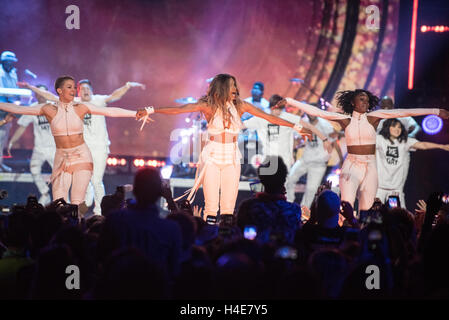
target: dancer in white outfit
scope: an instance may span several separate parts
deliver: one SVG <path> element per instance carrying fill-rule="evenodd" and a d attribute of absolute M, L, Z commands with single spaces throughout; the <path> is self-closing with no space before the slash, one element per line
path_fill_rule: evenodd
<path fill-rule="evenodd" d="M 189 201 L 192 201 L 197 190 L 202 184 L 205 200 L 205 207 L 204 212 L 205 216 L 216 216 L 219 209 L 221 214 L 233 214 L 237 195 L 240 175 L 240 161 L 241 155 L 237 145 L 238 134 L 242 127 L 241 116 L 244 112 L 263 118 L 272 123 L 293 128 L 293 127 L 302 135 L 308 135 L 311 131 L 305 128 L 314 128 L 305 123 L 303 129 L 300 124 L 294 124 L 264 112 L 258 108 L 240 99 L 237 83 L 235 77 L 225 74 L 218 74 L 211 82 L 206 96 L 202 97 L 197 103 L 188 104 L 178 107 L 153 109 L 147 108 L 138 111 L 138 118 L 143 119 L 152 113 L 174 114 L 196 112 L 201 112 L 205 117 L 208 123 L 208 140 L 201 153 L 197 168 L 195 182 L 193 188 L 187 192 Z"/>
<path fill-rule="evenodd" d="M 251 117 L 250 119 L 243 122 L 245 127 L 252 130 L 256 130 L 263 147 L 262 148 L 264 156 L 272 155 L 276 156 L 277 155 L 281 156 L 288 170 L 290 169 L 293 163 L 294 135 L 296 131 L 292 128 L 270 123 L 270 122 L 262 118 L 256 117 Z M 283 98 L 275 93 L 270 99 L 270 104 L 271 114 L 285 120 L 294 123 L 298 123 L 302 121 L 301 117 L 288 112 L 285 112 L 283 108 L 278 108 L 276 104 Z M 325 134 L 317 128 L 317 135 L 313 134 L 314 139 L 318 136 L 320 140 L 327 140 Z M 330 149 L 330 144 L 325 145 Z"/>
<path fill-rule="evenodd" d="M 56 146 L 50 129 L 50 125 L 46 117 L 42 115 L 37 116 L 27 115 L 22 115 L 17 122 L 18 128 L 13 135 L 8 146 L 8 154 L 10 154 L 12 146 L 20 139 L 29 124 L 33 123 L 34 145 L 30 163 L 30 171 L 34 181 L 41 195 L 39 199 L 39 203 L 46 205 L 52 201 L 49 192 L 50 190 L 47 183 L 43 178 L 41 173 L 43 164 L 46 162 L 53 168 L 53 164 L 56 148 Z M 43 96 L 36 94 L 37 101 L 30 106 L 34 106 L 38 104 L 43 104 L 47 101 Z M 36 86 L 41 90 L 47 91 L 46 86 L 42 85 Z"/>
<path fill-rule="evenodd" d="M 407 132 L 405 126 L 401 123 L 400 119 L 387 119 L 384 123 L 379 135 L 377 135 L 376 146 L 376 156 L 378 172 L 379 184 L 376 197 L 385 202 L 390 195 L 396 195 L 400 197 L 400 203 L 401 207 L 406 208 L 402 182 L 405 179 L 403 174 L 407 174 L 402 168 L 407 160 L 408 155 L 411 149 L 420 150 L 441 149 L 449 152 L 449 145 L 445 145 L 428 142 L 421 142 L 413 138 L 407 136 Z"/>
<path fill-rule="evenodd" d="M 103 178 L 106 166 L 106 162 L 110 151 L 109 148 L 110 142 L 107 129 L 105 116 L 101 115 L 92 115 L 89 113 L 84 116 L 84 139 L 91 152 L 93 161 L 93 172 L 86 196 L 86 204 L 89 208 L 95 199 L 95 205 L 93 211 L 95 215 L 101 215 L 101 201 L 105 194 L 105 190 L 103 182 Z M 137 87 L 145 89 L 145 85 L 135 82 L 128 82 L 123 86 L 117 89 L 109 95 L 105 95 L 93 94 L 92 83 L 87 79 L 79 81 L 77 87 L 78 96 L 73 100 L 76 102 L 87 102 L 99 108 L 106 108 L 107 104 L 119 100 L 127 93 L 130 88 Z M 50 101 L 58 101 L 58 97 L 49 92 L 43 92 L 38 88 L 23 82 L 24 86 L 45 97 Z"/>
<path fill-rule="evenodd" d="M 281 102 L 281 104 L 288 104 L 298 108 L 309 114 L 338 122 L 345 131 L 348 153 L 343 165 L 339 181 L 341 192 L 341 199 L 354 205 L 355 200 L 358 194 L 359 210 L 369 210 L 372 206 L 377 190 L 378 181 L 375 154 L 376 150 L 376 129 L 381 119 L 432 114 L 436 114 L 445 119 L 449 118 L 449 112 L 443 109 L 401 109 L 368 111 L 376 106 L 379 99 L 368 91 L 360 89 L 353 90 L 343 91 L 338 93 L 338 105 L 342 107 L 345 114 L 324 111 L 310 105 L 299 102 L 293 99 L 288 98 Z"/>
<path fill-rule="evenodd" d="M 301 201 L 301 206 L 305 206 L 309 208 L 313 200 L 315 193 L 320 185 L 327 168 L 327 163 L 330 157 L 330 150 L 325 148 L 324 143 L 329 143 L 335 140 L 329 136 L 336 131 L 327 120 L 308 115 L 303 120 L 312 124 L 321 132 L 325 135 L 324 139 L 318 139 L 314 134 L 313 138 L 305 143 L 305 147 L 301 158 L 297 161 L 294 164 L 290 170 L 287 179 L 287 199 L 290 203 L 295 201 L 295 186 L 302 175 L 307 174 L 307 178 L 306 189 Z"/>
<path fill-rule="evenodd" d="M 408 134 L 408 137 L 415 138 L 417 133 L 421 131 L 421 128 L 414 118 L 409 116 L 410 117 L 402 117 L 397 119 L 404 125 L 406 131 L 405 134 Z M 402 177 L 400 188 L 398 189 L 403 190 L 406 182 L 409 171 L 410 159 L 410 152 L 405 152 L 405 158 L 401 167 L 403 172 Z M 385 96 L 380 100 L 380 105 L 381 109 L 389 110 L 394 109 L 394 105 L 392 97 Z M 378 135 L 381 130 L 386 119 L 383 119 L 379 124 L 377 130 Z M 405 203 L 402 198 L 401 203 L 405 208 Z M 414 151 L 414 149 L 410 149 L 409 151 Z"/>
<path fill-rule="evenodd" d="M 56 145 L 56 151 L 54 161 L 54 165 L 51 179 L 53 195 L 55 199 L 62 197 L 67 201 L 69 189 L 71 188 L 71 202 L 78 205 L 84 202 L 86 190 L 89 182 L 91 178 L 93 166 L 92 159 L 89 149 L 84 141 L 83 132 L 83 119 L 86 113 L 116 117 L 136 117 L 136 112 L 120 108 L 100 108 L 88 103 L 74 103 L 73 100 L 75 96 L 75 83 L 73 78 L 68 76 L 64 76 L 58 78 L 55 82 L 55 89 L 59 96 L 59 100 L 56 105 L 48 104 L 39 105 L 31 107 L 21 107 L 8 103 L 0 103 L 0 110 L 20 114 L 40 116 L 41 115 L 45 116 L 50 124 L 51 129 Z"/>

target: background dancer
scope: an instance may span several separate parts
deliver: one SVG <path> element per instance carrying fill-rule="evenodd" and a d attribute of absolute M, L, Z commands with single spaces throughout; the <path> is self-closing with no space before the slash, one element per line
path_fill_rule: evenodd
<path fill-rule="evenodd" d="M 309 114 L 329 120 L 337 121 L 345 131 L 345 136 L 347 144 L 348 154 L 344 162 L 340 176 L 341 199 L 348 202 L 353 206 L 357 195 L 359 202 L 359 210 L 369 210 L 373 204 L 377 189 L 377 172 L 375 156 L 376 148 L 376 129 L 381 119 L 385 118 L 389 118 L 435 114 L 445 119 L 449 118 L 449 112 L 443 109 L 401 109 L 368 111 L 375 108 L 380 100 L 370 92 L 362 89 L 352 90 L 338 92 L 338 106 L 342 107 L 345 114 L 324 111 L 307 104 L 288 98 L 279 103 L 292 105 L 300 109 Z"/>
<path fill-rule="evenodd" d="M 0 88 L 17 88 L 17 81 L 18 81 L 16 69 L 14 66 L 18 60 L 13 52 L 9 51 L 5 51 L 1 54 L 0 81 Z M 11 168 L 3 164 L 3 151 L 7 143 L 9 135 L 10 130 L 12 125 L 11 122 L 14 118 L 13 114 L 2 111 L 0 111 L 0 172 L 12 172 Z M 12 103 L 21 99 L 17 96 L 10 96 L 0 95 L 0 102 L 7 103 Z"/>
<path fill-rule="evenodd" d="M 332 125 L 326 120 L 307 114 L 303 121 L 309 122 L 312 125 L 325 135 L 325 139 L 319 138 L 319 140 L 315 134 L 313 138 L 305 142 L 305 147 L 300 159 L 296 161 L 290 170 L 287 179 L 287 199 L 290 203 L 295 201 L 295 186 L 302 175 L 307 174 L 307 178 L 306 189 L 301 201 L 301 206 L 305 206 L 309 208 L 313 200 L 315 194 L 320 185 L 327 168 L 327 163 L 330 158 L 330 154 L 332 150 L 331 142 L 334 140 L 331 136 L 335 131 Z M 326 142 L 331 147 L 325 147 Z"/>
<path fill-rule="evenodd" d="M 385 202 L 390 195 L 395 195 L 400 197 L 400 206 L 404 208 L 406 207 L 402 181 L 405 181 L 408 172 L 404 171 L 403 166 L 409 156 L 410 149 L 422 150 L 439 149 L 449 151 L 449 144 L 444 145 L 428 142 L 422 142 L 408 136 L 406 128 L 399 119 L 387 119 L 383 124 L 379 135 L 377 135 L 376 144 L 376 157 L 378 172 L 379 183 L 376 197 Z"/>
<path fill-rule="evenodd" d="M 88 103 L 74 103 L 74 99 L 76 91 L 74 79 L 69 76 L 61 76 L 55 82 L 55 89 L 59 96 L 59 100 L 55 105 L 49 104 L 39 105 L 31 107 L 21 107 L 14 104 L 6 103 L 0 103 L 0 109 L 8 112 L 29 115 L 44 115 L 50 123 L 50 127 L 56 144 L 56 150 L 52 175 L 52 191 L 54 199 L 63 198 L 68 202 L 68 192 L 71 187 L 71 203 L 78 205 L 84 202 L 87 187 L 92 175 L 93 165 L 91 154 L 84 140 L 83 133 L 84 128 L 83 123 L 84 116 L 88 113 L 116 117 L 135 117 L 137 112 L 120 108 L 100 108 Z"/>
<path fill-rule="evenodd" d="M 50 125 L 47 119 L 44 115 L 22 115 L 17 122 L 18 128 L 13 135 L 8 146 L 8 153 L 11 154 L 11 148 L 21 137 L 29 124 L 33 123 L 34 145 L 30 163 L 30 171 L 34 181 L 41 195 L 39 199 L 39 203 L 46 205 L 52 201 L 49 192 L 50 190 L 47 183 L 41 175 L 42 167 L 46 161 L 52 169 L 56 148 L 55 142 L 50 129 Z M 36 94 L 37 101 L 29 106 L 35 106 L 39 104 L 44 104 L 48 101 L 43 96 Z M 37 85 L 36 87 L 44 91 L 48 90 L 45 85 Z"/>
<path fill-rule="evenodd" d="M 109 146 L 110 142 L 108 134 L 105 116 L 101 115 L 92 115 L 89 113 L 84 116 L 84 139 L 91 152 L 93 160 L 93 172 L 86 196 L 86 204 L 89 208 L 95 199 L 95 205 L 93 211 L 95 215 L 101 214 L 101 201 L 105 194 L 105 190 L 103 180 L 107 158 L 110 152 Z M 115 90 L 109 95 L 104 95 L 94 94 L 90 80 L 86 79 L 79 81 L 77 85 L 77 92 L 78 96 L 73 100 L 76 102 L 87 102 L 94 105 L 99 108 L 107 107 L 108 103 L 116 101 L 120 99 L 127 93 L 130 88 L 137 87 L 145 89 L 145 85 L 135 82 L 128 82 L 123 86 Z M 49 92 L 42 92 L 37 88 L 27 83 L 19 83 L 37 93 L 44 95 L 49 101 L 57 101 L 58 97 Z"/>
<path fill-rule="evenodd" d="M 193 188 L 187 192 L 189 201 L 193 201 L 194 196 L 199 187 L 203 185 L 205 204 L 204 212 L 205 216 L 216 216 L 219 209 L 221 214 L 233 214 L 238 191 L 240 176 L 240 161 L 241 155 L 237 143 L 237 137 L 242 127 L 241 117 L 244 112 L 263 118 L 272 123 L 293 128 L 303 135 L 307 135 L 311 132 L 298 124 L 294 124 L 272 115 L 266 113 L 249 103 L 240 99 L 236 78 L 227 74 L 219 74 L 211 81 L 207 94 L 196 103 L 188 104 L 179 107 L 163 108 L 156 109 L 150 108 L 139 110 L 138 117 L 142 119 L 152 113 L 174 114 L 196 112 L 202 112 L 208 123 L 208 140 L 201 153 L 197 169 L 195 181 Z M 306 123 L 305 127 L 312 127 Z"/>

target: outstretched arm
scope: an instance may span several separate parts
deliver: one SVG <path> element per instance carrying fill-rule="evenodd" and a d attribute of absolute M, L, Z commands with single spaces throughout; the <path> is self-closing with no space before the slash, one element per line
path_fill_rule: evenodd
<path fill-rule="evenodd" d="M 41 96 L 47 100 L 50 101 L 55 101 L 55 102 L 59 100 L 58 96 L 57 96 L 50 92 L 45 90 L 40 89 L 26 82 L 18 82 L 18 85 L 22 87 L 22 86 L 27 88 L 31 90 L 36 94 Z"/>
<path fill-rule="evenodd" d="M 182 113 L 199 112 L 203 112 L 203 103 L 189 103 L 191 104 L 187 104 L 177 107 L 169 107 L 154 109 L 154 113 L 169 114 L 178 114 Z"/>
<path fill-rule="evenodd" d="M 417 142 L 410 147 L 416 149 L 420 150 L 439 149 L 446 150 L 444 151 L 449 151 L 449 144 L 446 144 L 446 145 L 429 142 L 423 142 L 419 141 L 421 142 Z"/>
<path fill-rule="evenodd" d="M 245 102 L 243 104 L 243 111 L 251 114 L 257 117 L 263 118 L 264 119 L 271 123 L 292 128 L 293 128 L 295 124 L 280 118 L 264 112 L 264 111 L 256 107 L 249 103 Z"/>
<path fill-rule="evenodd" d="M 285 98 L 285 100 L 286 104 L 294 107 L 301 110 L 310 115 L 319 117 L 324 119 L 331 120 L 339 120 L 350 119 L 350 116 L 344 114 L 322 110 L 314 106 L 304 103 L 298 101 L 291 98 Z"/>
<path fill-rule="evenodd" d="M 383 119 L 394 118 L 398 118 L 412 116 L 417 116 L 433 114 L 440 116 L 441 118 L 448 119 L 449 117 L 449 113 L 447 110 L 434 108 L 433 109 L 429 108 L 417 108 L 413 109 L 388 109 L 390 110 L 380 109 L 366 114 L 371 117 L 375 117 Z"/>
<path fill-rule="evenodd" d="M 41 108 L 46 104 L 41 104 L 34 106 L 30 107 L 18 106 L 16 104 L 10 103 L 0 103 L 0 110 L 16 114 L 31 115 L 41 115 Z"/>
<path fill-rule="evenodd" d="M 135 118 L 137 115 L 137 111 L 129 110 L 121 108 L 115 107 L 102 108 L 86 102 L 83 102 L 83 104 L 87 109 L 87 113 L 90 113 L 94 115 L 100 115 L 112 117 L 124 117 Z"/>
<path fill-rule="evenodd" d="M 143 89 L 145 89 L 145 85 L 141 84 L 137 82 L 128 82 L 122 87 L 117 89 L 106 98 L 105 101 L 107 103 L 116 101 L 122 98 L 127 92 L 130 88 L 135 87 L 140 87 Z"/>

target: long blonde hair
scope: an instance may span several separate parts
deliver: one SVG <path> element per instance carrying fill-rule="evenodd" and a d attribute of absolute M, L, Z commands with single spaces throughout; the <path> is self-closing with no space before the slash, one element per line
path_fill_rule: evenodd
<path fill-rule="evenodd" d="M 232 117 L 232 115 L 229 111 L 227 107 L 227 103 L 230 99 L 231 78 L 233 80 L 236 88 L 236 97 L 233 101 L 239 115 L 242 107 L 243 102 L 239 95 L 239 90 L 236 79 L 234 76 L 227 74 L 217 74 L 213 79 L 210 84 L 206 95 L 200 98 L 200 101 L 208 104 L 212 109 L 212 113 L 213 115 L 211 120 L 216 116 L 217 109 L 221 110 L 223 117 L 224 123 L 229 123 Z"/>

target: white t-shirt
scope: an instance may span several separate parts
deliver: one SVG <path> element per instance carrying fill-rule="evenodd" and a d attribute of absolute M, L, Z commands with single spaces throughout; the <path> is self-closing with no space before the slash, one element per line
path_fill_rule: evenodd
<path fill-rule="evenodd" d="M 84 118 L 84 138 L 86 143 L 91 150 L 95 148 L 107 148 L 109 153 L 109 148 L 110 142 L 107 129 L 105 116 L 100 115 L 96 115 L 86 114 Z M 93 95 L 91 100 L 88 102 L 98 107 L 107 107 L 106 99 L 109 95 Z M 77 102 L 81 102 L 80 98 L 76 96 L 75 101 Z"/>
<path fill-rule="evenodd" d="M 265 112 L 269 114 L 271 113 L 269 106 L 269 101 L 262 97 L 260 102 L 253 101 L 253 97 L 249 97 L 243 100 L 252 104 Z M 253 117 L 254 116 L 247 112 L 246 112 L 242 115 L 241 120 L 243 121 L 247 120 Z"/>
<path fill-rule="evenodd" d="M 323 141 L 314 134 L 312 134 L 312 139 L 306 142 L 302 157 L 303 161 L 308 162 L 327 163 L 330 158 L 330 154 L 325 150 L 323 145 Z M 321 118 L 317 118 L 318 122 L 314 126 L 326 136 L 330 140 L 329 136 L 335 131 L 332 125 L 327 121 Z M 311 123 L 310 122 L 309 118 L 305 116 L 302 120 L 305 122 Z"/>
<path fill-rule="evenodd" d="M 18 119 L 17 124 L 23 127 L 27 127 L 31 123 L 33 123 L 34 144 L 34 148 L 37 149 L 52 148 L 52 149 L 56 148 L 55 141 L 50 129 L 50 125 L 47 119 L 44 115 L 34 116 L 36 115 L 23 115 Z M 38 104 L 36 102 L 30 105 L 33 106 Z"/>
<path fill-rule="evenodd" d="M 264 155 L 277 155 L 281 156 L 288 167 L 292 164 L 293 158 L 293 153 L 294 135 L 296 131 L 292 128 L 273 124 L 264 119 L 257 117 L 253 117 L 248 120 L 244 121 L 244 125 L 249 129 L 257 131 L 260 142 L 261 141 Z M 279 117 L 285 120 L 296 124 L 302 119 L 298 116 L 287 112 L 282 112 Z"/>
<path fill-rule="evenodd" d="M 406 173 L 403 169 L 405 161 L 406 161 L 411 147 L 419 140 L 409 137 L 406 142 L 399 143 L 396 138 L 393 143 L 389 140 L 380 135 L 377 135 L 376 140 L 376 157 L 378 173 L 378 187 L 387 190 L 395 190 L 399 189 Z"/>

